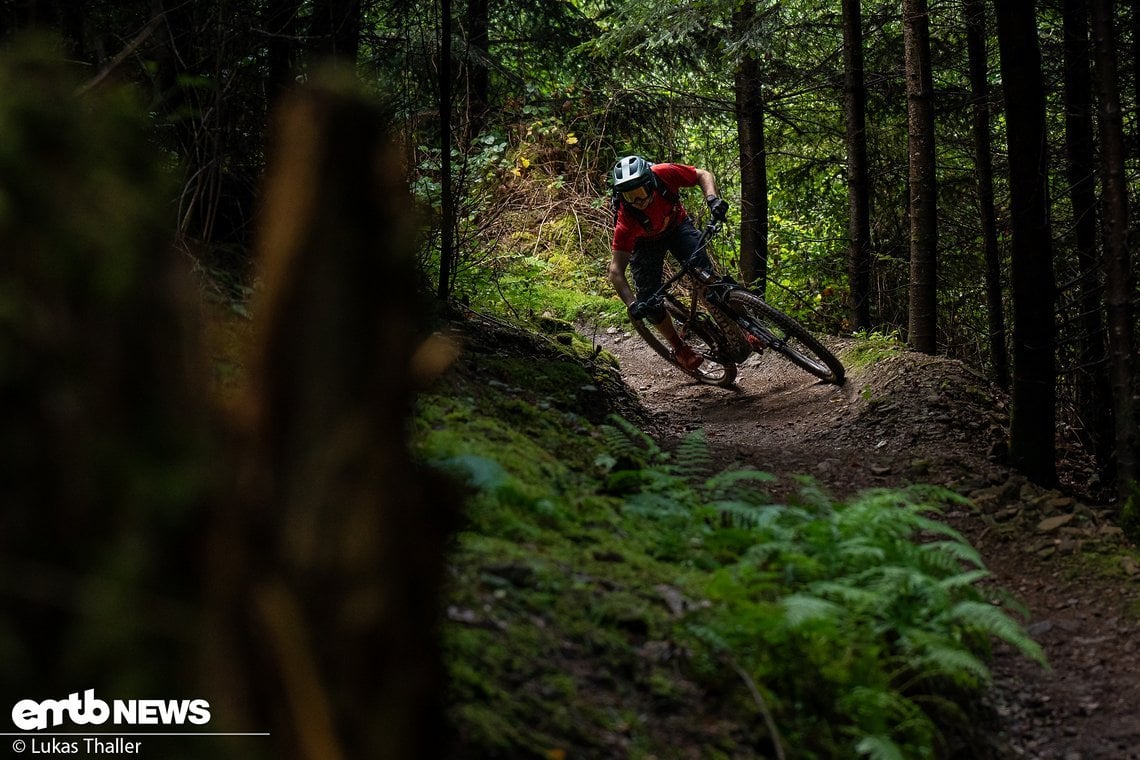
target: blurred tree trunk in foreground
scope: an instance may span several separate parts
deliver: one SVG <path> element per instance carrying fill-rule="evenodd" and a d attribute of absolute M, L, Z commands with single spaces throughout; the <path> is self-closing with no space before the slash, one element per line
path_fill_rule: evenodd
<path fill-rule="evenodd" d="M 147 145 L 141 111 L 119 88 L 95 88 L 82 97 L 54 49 L 5 52 L 0 65 L 0 320 L 0 601 L 0 648 L 4 693 L 18 698 L 59 699 L 90 688 L 103 700 L 204 698 L 211 704 L 208 732 L 270 732 L 269 738 L 147 738 L 147 753 L 194 758 L 421 758 L 443 754 L 442 671 L 435 636 L 444 549 L 456 502 L 411 462 L 405 429 L 424 329 L 413 280 L 412 224 L 399 166 L 388 151 L 381 109 L 350 87 L 337 85 L 292 94 L 283 114 L 266 191 L 260 250 L 264 281 L 248 402 L 222 424 L 202 392 L 207 386 L 193 328 L 193 286 L 173 245 L 167 213 L 177 189 Z"/>
<path fill-rule="evenodd" d="M 385 114 L 352 88 L 346 81 L 312 88 L 288 97 L 277 120 L 257 251 L 265 288 L 256 314 L 260 335 L 251 369 L 249 456 L 236 508 L 221 510 L 210 588 L 219 641 L 236 632 L 229 654 L 219 649 L 219 684 L 234 683 L 235 710 L 250 693 L 257 708 L 249 725 L 274 725 L 278 750 L 309 758 L 437 757 L 445 737 L 440 698 L 443 676 L 434 634 L 446 539 L 454 515 L 449 498 L 410 460 L 405 426 L 413 399 L 412 361 L 423 335 L 420 296 L 414 285 L 413 222 L 397 155 L 385 139 Z"/>

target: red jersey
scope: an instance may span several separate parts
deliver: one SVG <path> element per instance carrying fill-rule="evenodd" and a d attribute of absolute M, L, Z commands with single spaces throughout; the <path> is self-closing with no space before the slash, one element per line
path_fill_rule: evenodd
<path fill-rule="evenodd" d="M 656 239 L 688 217 L 687 213 L 680 200 L 671 203 L 655 191 L 649 204 L 643 211 L 649 222 L 648 230 L 641 221 L 623 202 L 619 208 L 611 250 L 632 252 L 638 239 Z M 674 195 L 679 195 L 680 188 L 696 186 L 698 182 L 695 166 L 665 163 L 652 165 L 651 170 L 657 177 Z"/>

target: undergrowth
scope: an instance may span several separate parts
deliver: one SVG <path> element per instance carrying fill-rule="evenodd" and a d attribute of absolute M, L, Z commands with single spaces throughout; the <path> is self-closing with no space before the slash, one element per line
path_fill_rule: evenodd
<path fill-rule="evenodd" d="M 467 372 L 421 400 L 416 439 L 422 457 L 468 483 L 467 523 L 456 543 L 444 641 L 451 678 L 450 711 L 457 730 L 457 756 L 556 756 L 677 757 L 692 749 L 703 757 L 940 757 L 969 730 L 973 705 L 989 680 L 986 658 L 991 640 L 1002 640 L 1039 662 L 1044 656 L 1011 614 L 978 585 L 988 574 L 966 539 L 936 519 L 941 508 L 959 497 L 942 489 L 875 490 L 840 503 L 803 478 L 797 499 L 774 504 L 765 487 L 774 477 L 760 471 L 718 468 L 699 432 L 668 448 L 620 417 L 590 425 L 573 395 L 559 397 L 550 381 L 534 380 L 546 396 L 528 396 L 525 383 L 489 384 L 485 373 Z"/>
<path fill-rule="evenodd" d="M 860 367 L 870 366 L 892 355 L 907 350 L 898 331 L 894 330 L 888 332 L 860 330 L 853 334 L 854 341 L 851 347 L 846 352 L 845 357 L 853 366 Z"/>

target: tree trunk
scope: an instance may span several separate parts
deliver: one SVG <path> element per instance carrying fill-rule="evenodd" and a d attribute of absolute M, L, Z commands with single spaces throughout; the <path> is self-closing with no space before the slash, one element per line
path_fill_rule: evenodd
<path fill-rule="evenodd" d="M 1133 109 L 1133 141 L 1140 133 L 1140 0 L 1129 0 L 1128 4 L 1131 12 L 1132 26 L 1131 74 L 1134 92 Z"/>
<path fill-rule="evenodd" d="M 266 46 L 266 63 L 268 71 L 268 104 L 271 111 L 282 93 L 293 88 L 300 58 L 300 32 L 298 20 L 302 0 L 277 0 L 268 4 L 263 12 L 263 26 L 267 33 Z"/>
<path fill-rule="evenodd" d="M 1055 304 L 1056 298 L 1047 189 L 1048 170 L 1045 105 L 1034 5 L 1020 0 L 996 0 L 997 22 L 1003 89 L 1006 104 L 1011 203 L 1013 326 L 1013 385 L 1010 430 L 1010 455 L 1012 464 L 1037 483 L 1049 485 L 1055 481 Z"/>
<path fill-rule="evenodd" d="M 452 174 L 451 151 L 453 136 L 451 116 L 452 28 L 452 0 L 440 0 L 441 22 L 440 53 L 438 64 L 438 113 L 441 160 L 440 188 L 441 196 L 441 225 L 440 272 L 437 290 L 438 299 L 446 302 L 450 297 L 456 257 L 454 242 L 455 216 L 452 194 Z"/>
<path fill-rule="evenodd" d="M 933 87 L 930 52 L 928 7 L 926 0 L 903 0 L 903 21 L 908 108 L 910 213 L 910 281 L 908 327 L 908 343 L 914 349 L 929 355 L 937 352 L 937 225 Z"/>
<path fill-rule="evenodd" d="M 866 94 L 864 82 L 864 67 L 861 5 L 860 0 L 843 0 L 843 15 L 847 172 L 849 211 L 848 229 L 849 239 L 849 264 L 851 327 L 857 330 L 871 329 L 870 298 L 872 266 L 869 199 L 870 191 L 866 131 Z"/>
<path fill-rule="evenodd" d="M 1079 272 L 1080 343 L 1076 383 L 1077 404 L 1084 427 L 1084 438 L 1104 468 L 1110 455 L 1112 435 L 1107 382 L 1100 261 L 1098 255 L 1097 202 L 1095 190 L 1096 166 L 1095 161 L 1092 82 L 1090 72 L 1091 52 L 1089 42 L 1088 6 L 1086 0 L 1065 0 L 1063 10 L 1065 86 L 1064 90 L 1066 151 L 1068 167 L 1069 198 L 1072 208 Z"/>
<path fill-rule="evenodd" d="M 1132 302 L 1135 286 L 1128 243 L 1128 208 L 1122 118 L 1117 78 L 1113 26 L 1113 4 L 1108 0 L 1092 0 L 1094 56 L 1099 94 L 1099 113 L 1103 179 L 1105 260 L 1106 279 L 1105 302 L 1108 333 L 1109 373 L 1115 434 L 1115 482 L 1122 497 L 1128 497 L 1136 487 L 1138 443 L 1133 358 L 1135 347 Z"/>
<path fill-rule="evenodd" d="M 765 291 L 767 275 L 768 217 L 768 197 L 764 102 L 759 62 L 753 54 L 746 53 L 735 73 L 736 112 L 741 173 L 741 244 L 739 269 L 742 280 L 762 296 Z M 734 16 L 734 25 L 739 29 L 745 27 L 755 14 L 754 0 L 748 0 Z"/>
<path fill-rule="evenodd" d="M 437 639 L 448 532 L 458 513 L 452 494 L 413 460 L 405 442 L 416 380 L 412 372 L 426 330 L 415 287 L 415 222 L 395 148 L 385 141 L 386 113 L 347 76 L 311 85 L 284 100 L 266 179 L 258 251 L 263 287 L 258 294 L 257 344 L 250 362 L 247 451 L 234 504 L 216 510 L 208 589 L 211 628 L 203 637 L 213 694 L 222 695 L 226 719 L 270 730 L 268 756 L 300 759 L 444 757 L 447 740 L 442 704 L 444 672 Z"/>
<path fill-rule="evenodd" d="M 996 384 L 1005 391 L 1009 387 L 1009 376 L 1006 342 L 1006 330 L 1001 279 L 1001 255 L 998 245 L 993 183 L 992 146 L 990 131 L 988 72 L 986 45 L 985 10 L 983 0 L 964 0 L 964 5 L 972 103 L 972 127 L 974 146 L 976 184 L 981 225 L 987 301 L 991 374 Z"/>
<path fill-rule="evenodd" d="M 467 87 L 467 125 L 465 131 L 468 143 L 481 130 L 489 108 L 489 73 L 487 63 L 489 56 L 489 0 L 469 0 L 465 15 L 466 49 L 464 59 Z"/>

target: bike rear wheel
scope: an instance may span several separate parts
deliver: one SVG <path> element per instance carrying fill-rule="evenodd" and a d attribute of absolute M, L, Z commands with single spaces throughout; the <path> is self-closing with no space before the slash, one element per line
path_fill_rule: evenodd
<path fill-rule="evenodd" d="M 764 301 L 754 294 L 744 290 L 734 290 L 727 295 L 728 305 L 740 319 L 742 327 L 766 344 L 768 349 L 783 356 L 802 369 L 828 383 L 840 385 L 844 382 L 845 369 L 840 361 L 816 338 L 795 320 Z"/>
<path fill-rule="evenodd" d="M 633 326 L 642 338 L 654 351 L 671 364 L 701 383 L 723 387 L 731 387 L 735 382 L 737 375 L 737 364 L 727 358 L 727 341 L 715 323 L 705 315 L 699 313 L 696 320 L 689 319 L 688 313 L 670 304 L 667 308 L 670 314 L 678 324 L 678 333 L 705 361 L 695 370 L 686 370 L 675 361 L 670 344 L 645 320 L 633 320 Z"/>

